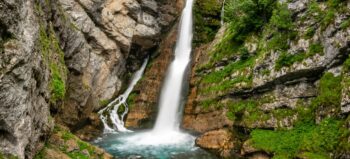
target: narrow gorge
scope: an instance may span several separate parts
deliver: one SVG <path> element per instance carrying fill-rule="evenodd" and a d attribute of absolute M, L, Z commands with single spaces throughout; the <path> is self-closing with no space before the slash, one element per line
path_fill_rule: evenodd
<path fill-rule="evenodd" d="M 249 159 L 350 159 L 350 0 L 55 0 L 1 0 L 0 5 L 0 159 L 101 159 L 123 158 L 128 159 L 148 158 L 163 159 L 214 159 L 218 158 Z"/>

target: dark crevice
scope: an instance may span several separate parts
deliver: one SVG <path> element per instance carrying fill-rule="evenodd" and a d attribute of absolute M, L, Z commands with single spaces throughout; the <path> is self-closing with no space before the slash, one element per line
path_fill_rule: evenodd
<path fill-rule="evenodd" d="M 12 34 L 8 31 L 8 27 L 5 25 L 0 21 L 0 53 L 2 53 L 4 49 L 4 45 L 6 42 L 14 37 L 13 34 Z"/>
<path fill-rule="evenodd" d="M 8 130 L 11 130 L 11 128 L 4 120 L 0 120 L 0 141 L 2 141 L 6 140 L 12 144 L 15 145 L 17 145 L 17 141 L 16 137 Z"/>
<path fill-rule="evenodd" d="M 325 68 L 323 67 L 319 67 L 317 68 L 311 69 L 301 70 L 284 75 L 264 84 L 264 85 L 248 90 L 240 90 L 235 92 L 231 92 L 227 97 L 231 98 L 236 97 L 241 97 L 241 98 L 253 96 L 251 95 L 255 94 L 261 94 L 270 91 L 274 89 L 279 85 L 293 85 L 298 83 L 307 81 L 308 82 L 314 82 L 320 78 L 325 70 Z"/>

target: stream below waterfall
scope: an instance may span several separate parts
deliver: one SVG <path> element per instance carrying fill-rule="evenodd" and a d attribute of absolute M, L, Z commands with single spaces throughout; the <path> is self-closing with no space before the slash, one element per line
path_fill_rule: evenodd
<path fill-rule="evenodd" d="M 186 134 L 181 133 L 177 134 L 168 134 L 169 137 L 173 137 L 170 139 L 175 142 L 167 144 L 153 144 L 152 139 L 154 134 L 151 133 L 151 130 L 147 131 L 142 131 L 127 133 L 109 134 L 105 135 L 101 138 L 97 139 L 94 144 L 95 144 L 104 149 L 111 154 L 119 158 L 124 159 L 216 159 L 216 156 L 194 145 L 194 137 Z M 159 139 L 155 136 L 153 137 Z M 149 142 L 148 144 L 144 142 Z"/>
<path fill-rule="evenodd" d="M 146 66 L 148 60 L 146 59 L 142 67 L 135 74 L 127 90 L 120 96 L 107 105 L 107 107 L 99 111 L 100 117 L 104 125 L 105 129 L 103 137 L 97 139 L 94 143 L 119 158 L 134 159 L 134 158 L 159 159 L 212 159 L 217 157 L 195 146 L 195 137 L 180 130 L 180 125 L 181 121 L 184 95 L 184 87 L 189 84 L 186 79 L 186 75 L 191 60 L 192 42 L 192 27 L 193 23 L 192 12 L 193 0 L 187 0 L 185 8 L 183 9 L 178 36 L 176 44 L 174 59 L 169 66 L 163 86 L 161 91 L 159 103 L 159 111 L 155 125 L 152 130 L 144 131 L 138 131 L 134 132 L 124 127 L 124 117 L 128 110 L 127 99 L 133 88 L 142 75 Z M 125 107 L 124 112 L 120 115 L 118 112 L 120 107 Z"/>

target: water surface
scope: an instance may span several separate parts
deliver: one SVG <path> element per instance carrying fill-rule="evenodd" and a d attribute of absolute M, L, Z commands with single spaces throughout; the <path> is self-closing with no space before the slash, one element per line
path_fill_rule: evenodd
<path fill-rule="evenodd" d="M 97 139 L 94 143 L 104 149 L 111 154 L 119 158 L 124 159 L 134 159 L 138 158 L 147 159 L 217 159 L 216 156 L 198 147 L 196 147 L 194 143 L 195 137 L 181 132 L 176 133 L 162 134 L 156 134 L 152 131 L 142 131 L 144 132 L 121 133 L 116 134 L 116 133 L 105 134 L 102 138 Z"/>

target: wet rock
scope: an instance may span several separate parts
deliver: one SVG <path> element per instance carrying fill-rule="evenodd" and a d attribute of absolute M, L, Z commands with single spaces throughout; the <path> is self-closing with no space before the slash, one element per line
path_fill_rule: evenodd
<path fill-rule="evenodd" d="M 260 151 L 260 150 L 255 148 L 254 146 L 253 148 L 252 141 L 253 140 L 247 140 L 243 143 L 241 151 L 241 155 L 245 155 L 254 153 Z"/>
<path fill-rule="evenodd" d="M 71 158 L 67 155 L 60 151 L 59 151 L 52 149 L 46 149 L 44 152 L 46 157 L 52 159 L 69 159 Z"/>
<path fill-rule="evenodd" d="M 227 112 L 224 110 L 218 110 L 220 111 L 216 111 L 207 113 L 202 113 L 194 114 L 186 113 L 186 116 L 184 116 L 182 124 L 182 127 L 188 130 L 196 132 L 201 132 L 201 133 L 225 127 L 229 127 L 232 126 L 233 122 L 228 119 L 226 115 Z"/>
<path fill-rule="evenodd" d="M 159 53 L 157 57 L 153 59 L 150 66 L 146 71 L 144 75 L 144 79 L 139 82 L 133 90 L 138 94 L 136 98 L 130 104 L 130 110 L 127 116 L 126 121 L 126 126 L 134 128 L 147 127 L 151 127 L 151 125 L 155 120 L 157 109 L 158 96 L 162 86 L 162 81 L 165 76 L 167 66 L 168 66 L 172 59 L 173 55 L 173 50 L 177 37 L 177 27 L 175 26 L 168 35 L 160 46 L 158 53 Z"/>
<path fill-rule="evenodd" d="M 65 145 L 68 145 L 67 150 L 67 152 L 71 152 L 77 150 L 79 150 L 79 147 L 77 143 L 75 143 L 77 142 L 72 139 L 71 139 L 67 141 L 66 140 Z"/>
<path fill-rule="evenodd" d="M 219 129 L 221 130 L 216 130 L 207 132 L 202 135 L 196 139 L 196 145 L 197 145 L 205 149 L 211 150 L 212 151 L 218 154 L 222 157 L 228 157 L 232 156 L 235 146 L 237 146 L 238 142 L 234 139 L 232 132 L 229 131 L 225 129 Z"/>
<path fill-rule="evenodd" d="M 272 158 L 267 155 L 263 153 L 257 153 L 255 154 L 254 154 L 248 157 L 248 159 L 269 159 Z"/>

